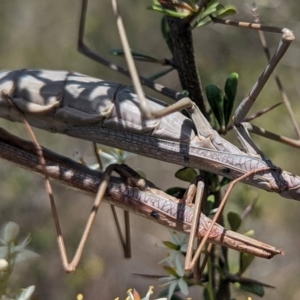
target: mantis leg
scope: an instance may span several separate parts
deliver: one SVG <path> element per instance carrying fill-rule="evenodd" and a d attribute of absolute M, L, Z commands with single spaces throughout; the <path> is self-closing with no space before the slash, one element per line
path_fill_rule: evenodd
<path fill-rule="evenodd" d="M 121 226 L 118 217 L 116 209 L 114 205 L 110 205 L 113 216 L 116 226 L 119 238 L 121 242 L 123 249 L 125 258 L 131 258 L 131 252 L 130 231 L 130 219 L 129 212 L 124 210 L 125 232 L 125 239 L 123 236 Z M 93 144 L 93 148 L 97 161 L 98 162 L 100 171 L 103 171 L 103 165 L 100 155 L 101 149 L 99 153 L 99 151 L 96 143 L 94 141 Z"/>
<path fill-rule="evenodd" d="M 234 124 L 238 127 L 244 119 L 259 95 L 261 91 L 277 65 L 289 47 L 292 42 L 295 38 L 293 32 L 286 28 L 281 28 L 270 26 L 263 25 L 255 23 L 240 22 L 236 22 L 228 20 L 218 19 L 220 18 L 211 17 L 213 22 L 221 24 L 235 26 L 257 30 L 262 31 L 266 31 L 270 32 L 281 33 L 282 35 L 280 42 L 277 49 L 272 57 L 269 62 L 267 66 L 261 75 L 248 94 L 247 94 L 238 107 L 234 115 Z"/>
<path fill-rule="evenodd" d="M 185 259 L 185 270 L 190 271 L 194 266 L 191 267 L 193 248 L 194 243 L 197 232 L 199 221 L 201 210 L 202 202 L 204 191 L 204 183 L 200 178 L 197 183 L 197 189 L 194 208 L 194 212 L 192 220 L 191 229 L 188 244 L 187 251 Z"/>
<path fill-rule="evenodd" d="M 24 114 L 13 102 L 8 95 L 3 94 L 9 103 L 16 108 L 19 112 L 28 131 L 34 143 L 40 162 L 43 167 L 43 172 L 45 179 L 45 184 L 50 200 L 51 208 L 56 229 L 58 246 L 62 261 L 63 267 L 67 273 L 75 272 L 83 252 L 87 240 L 89 235 L 102 200 L 105 194 L 112 172 L 115 171 L 119 173 L 124 179 L 129 173 L 122 170 L 122 166 L 116 165 L 110 165 L 103 174 L 103 178 L 101 182 L 88 220 L 72 261 L 69 263 L 66 251 L 65 245 L 59 220 L 53 193 L 49 178 L 49 175 L 46 169 L 46 163 L 41 146 L 38 142 L 35 135 Z M 130 232 L 128 228 L 129 224 L 128 213 L 124 215 L 127 223 L 125 234 L 126 234 L 126 242 L 122 239 L 121 239 L 124 249 L 125 257 L 131 257 L 130 242 Z M 135 180 L 125 180 L 131 183 L 135 183 Z M 124 169 L 128 169 L 123 167 Z"/>
<path fill-rule="evenodd" d="M 270 137 L 275 137 L 271 133 L 265 132 L 261 129 L 246 123 L 242 123 L 272 73 L 294 39 L 294 34 L 289 29 L 263 25 L 255 23 L 238 22 L 216 18 L 211 16 L 212 21 L 216 23 L 257 30 L 260 32 L 263 31 L 273 32 L 282 34 L 281 40 L 273 56 L 269 59 L 269 63 L 261 75 L 248 94 L 244 98 L 236 110 L 233 119 L 233 123 L 239 140 L 245 152 L 250 155 L 262 157 L 262 159 L 266 159 L 265 155 L 262 153 L 254 143 L 249 135 L 247 130 L 248 128 L 256 133 L 262 134 L 264 133 Z M 198 135 L 207 138 L 214 135 L 214 131 L 205 119 L 201 112 L 196 109 L 188 109 L 197 128 Z M 286 138 L 283 138 L 284 142 L 290 143 L 291 141 Z"/>
<path fill-rule="evenodd" d="M 186 259 L 186 264 L 185 266 L 186 270 L 191 270 L 195 267 L 196 262 L 200 256 L 205 244 L 208 240 L 208 238 L 211 232 L 213 227 L 217 222 L 222 213 L 229 196 L 233 188 L 237 183 L 250 176 L 252 176 L 260 172 L 262 172 L 271 169 L 267 167 L 266 168 L 256 169 L 249 172 L 231 182 L 224 196 L 214 217 L 209 225 L 209 226 L 197 249 L 195 254 L 192 260 L 190 260 L 191 259 L 191 255 L 189 255 L 188 259 L 189 259 L 189 263 L 187 265 L 187 261 Z M 199 195 L 196 196 L 201 197 L 202 192 L 201 191 L 202 187 L 199 186 Z M 203 268 L 205 261 L 204 261 L 201 269 L 204 269 Z M 198 197 L 197 202 L 198 201 L 201 201 Z"/>
<path fill-rule="evenodd" d="M 101 64 L 126 76 L 130 78 L 130 72 L 126 69 L 111 62 L 93 51 L 85 44 L 84 39 L 85 28 L 88 0 L 82 0 L 82 6 L 81 10 L 79 30 L 77 47 L 79 52 L 88 57 L 96 62 Z M 142 76 L 139 76 L 140 81 L 146 86 L 166 96 L 172 98 L 170 99 L 178 100 L 185 97 L 181 93 L 173 90 L 160 84 L 158 84 Z"/>
<path fill-rule="evenodd" d="M 269 26 L 262 25 L 255 23 L 235 22 L 212 17 L 212 20 L 216 23 L 218 23 L 263 31 L 282 33 L 282 37 L 277 49 L 272 58 L 270 58 L 269 63 L 262 74 L 249 93 L 243 100 L 236 111 L 233 119 L 238 138 L 245 152 L 251 155 L 265 158 L 265 156 L 258 148 L 251 139 L 247 130 L 247 124 L 241 124 L 244 119 L 280 60 L 287 50 L 289 46 L 294 39 L 294 35 L 290 30 Z M 140 81 L 133 59 L 122 20 L 118 8 L 116 0 L 113 0 L 113 7 L 117 22 L 119 32 L 129 69 L 130 75 L 133 81 L 136 92 L 140 101 L 140 108 L 143 114 L 146 119 L 153 118 L 158 118 L 170 113 L 184 109 L 187 109 L 193 120 L 199 137 L 209 137 L 213 130 L 209 123 L 192 101 L 188 98 L 183 98 L 172 105 L 159 111 L 152 111 L 146 102 Z"/>
<path fill-rule="evenodd" d="M 254 133 L 273 140 L 295 147 L 300 147 L 300 129 L 295 118 L 293 110 L 290 101 L 281 81 L 278 75 L 274 73 L 274 78 L 277 86 L 282 98 L 282 102 L 283 102 L 286 108 L 291 120 L 291 122 L 297 134 L 297 139 L 289 138 L 266 130 L 260 127 L 251 124 L 247 124 L 247 130 Z M 263 31 L 258 31 L 260 41 L 264 52 L 269 63 L 271 57 L 267 42 Z M 258 14 L 258 10 L 255 4 L 251 7 L 253 16 L 255 24 L 260 22 Z"/>
<path fill-rule="evenodd" d="M 71 262 L 69 264 L 64 243 L 60 228 L 57 230 L 58 238 L 58 243 L 59 249 L 61 256 L 63 266 L 67 273 L 75 272 L 82 255 L 84 248 L 92 227 L 102 200 L 103 199 L 111 176 L 114 170 L 120 174 L 124 174 L 122 172 L 122 167 L 119 165 L 114 165 L 114 164 L 107 167 L 103 174 L 103 180 L 102 180 L 97 193 L 91 212 L 87 222 L 82 236 L 74 256 Z M 127 244 L 130 236 L 128 230 L 126 230 L 126 243 L 122 238 L 122 243 L 124 248 L 124 252 L 130 257 L 130 243 L 128 248 Z M 55 222 L 59 224 L 55 204 L 50 206 L 52 206 L 53 215 L 57 218 Z"/>
<path fill-rule="evenodd" d="M 233 118 L 233 122 L 235 127 L 239 134 L 239 138 L 242 142 L 242 145 L 247 153 L 252 153 L 253 149 L 257 148 L 252 141 L 249 141 L 249 136 L 246 127 L 242 125 L 242 122 L 251 108 L 254 103 L 279 62 L 289 47 L 292 42 L 295 38 L 293 32 L 286 28 L 281 28 L 270 26 L 263 25 L 256 23 L 238 22 L 211 17 L 213 22 L 221 24 L 235 26 L 262 31 L 273 32 L 282 34 L 282 36 L 277 49 L 274 54 L 269 60 L 269 62 L 267 66 L 250 91 L 244 98 L 236 110 Z"/>
<path fill-rule="evenodd" d="M 143 178 L 127 166 L 121 165 L 125 178 L 121 171 L 122 181 L 114 177 L 108 186 L 106 200 L 118 206 L 122 207 L 126 206 L 129 211 L 145 217 L 153 221 L 173 229 L 188 233 L 190 233 L 190 231 L 194 209 L 184 204 L 184 200 L 175 198 L 165 193 L 149 181 Z M 41 149 L 46 163 L 45 168 L 49 177 L 61 183 L 91 195 L 95 197 L 102 180 L 103 174 L 90 169 L 84 165 L 53 152 L 43 147 Z M 45 173 L 34 143 L 17 137 L 2 129 L 0 131 L 0 146 L 2 150 L 0 153 L 1 158 L 14 163 L 21 167 L 28 169 L 36 173 L 44 175 Z M 278 254 L 283 254 L 283 251 L 271 246 L 235 232 L 225 229 L 221 226 L 216 224 L 209 238 L 209 242 L 240 251 L 268 259 Z M 201 213 L 198 230 L 198 237 L 203 238 L 212 221 Z"/>
<path fill-rule="evenodd" d="M 58 244 L 63 266 L 66 272 L 75 272 L 83 252 L 87 239 L 89 235 L 95 219 L 97 213 L 104 195 L 112 173 L 114 170 L 114 165 L 112 165 L 107 168 L 103 174 L 103 179 L 100 185 L 89 217 L 84 230 L 83 234 L 76 251 L 74 256 L 71 262 L 69 264 L 68 260 L 65 247 L 63 238 L 60 231 L 58 231 Z M 57 216 L 56 208 L 52 206 L 53 214 Z M 58 218 L 57 221 L 58 223 Z"/>
<path fill-rule="evenodd" d="M 80 24 L 78 42 L 78 50 L 82 53 L 94 60 L 123 74 L 132 77 L 135 88 L 139 96 L 140 104 L 140 108 L 145 118 L 160 117 L 185 108 L 194 105 L 190 99 L 186 98 L 181 99 L 172 106 L 167 107 L 161 111 L 157 112 L 151 112 L 151 108 L 147 105 L 141 85 L 140 80 L 145 84 L 153 89 L 166 92 L 168 96 L 172 96 L 173 98 L 177 99 L 179 93 L 172 90 L 156 84 L 140 76 L 139 77 L 131 54 L 122 19 L 119 13 L 117 3 L 116 1 L 112 1 L 113 6 L 117 21 L 118 28 L 128 64 L 130 72 L 123 68 L 113 64 L 90 50 L 83 42 L 85 22 L 88 0 L 83 0 L 80 20 Z M 125 245 L 128 245 L 122 237 L 120 227 L 115 209 L 112 205 L 112 210 L 114 218 L 118 231 L 122 245 L 123 245 L 125 257 L 130 257 L 130 250 L 125 250 L 127 249 Z M 125 217 L 125 223 L 126 233 L 129 229 L 129 217 L 128 212 L 124 211 Z"/>
<path fill-rule="evenodd" d="M 177 111 L 187 108 L 195 123 L 199 135 L 207 137 L 211 134 L 211 129 L 209 124 L 202 115 L 200 111 L 196 111 L 192 101 L 181 94 L 173 90 L 157 84 L 150 80 L 138 75 L 134 64 L 121 17 L 119 13 L 116 1 L 113 1 L 114 10 L 117 20 L 118 28 L 122 42 L 127 62 L 128 62 L 129 71 L 112 63 L 94 52 L 86 46 L 83 39 L 87 6 L 89 0 L 83 0 L 81 13 L 78 44 L 78 50 L 85 55 L 96 61 L 125 75 L 134 79 L 134 86 L 139 96 L 142 111 L 145 118 L 158 118 L 171 113 Z M 261 25 L 256 23 L 236 22 L 212 17 L 212 20 L 216 23 L 258 30 L 259 32 L 264 31 L 274 32 L 282 34 L 282 38 L 277 50 L 259 79 L 237 109 L 234 118 L 234 124 L 237 128 L 242 145 L 246 152 L 253 155 L 260 152 L 251 140 L 249 143 L 249 138 L 247 132 L 247 128 L 256 133 L 261 135 L 265 135 L 270 138 L 274 138 L 285 143 L 299 145 L 294 143 L 290 139 L 272 134 L 254 126 L 243 125 L 241 124 L 262 89 L 278 63 L 288 48 L 290 44 L 294 39 L 294 35 L 290 30 L 269 26 Z M 145 85 L 161 93 L 179 101 L 176 103 L 160 111 L 156 112 L 151 111 L 146 102 L 141 87 L 140 81 Z"/>
<path fill-rule="evenodd" d="M 201 265 L 200 269 L 194 268 L 199 262 L 200 260 L 201 251 L 193 257 L 192 255 L 193 251 L 193 247 L 195 239 L 199 226 L 199 221 L 201 214 L 201 209 L 205 206 L 202 200 L 207 198 L 205 187 L 205 183 L 201 177 L 196 179 L 197 185 L 195 191 L 195 183 L 191 184 L 187 191 L 187 198 L 184 197 L 186 205 L 189 205 L 196 194 L 195 201 L 193 219 L 192 217 L 191 229 L 188 244 L 186 256 L 185 261 L 185 270 L 190 271 L 194 270 L 194 278 L 200 279 L 207 262 L 212 246 L 209 242 L 206 253 Z"/>
<path fill-rule="evenodd" d="M 109 61 L 92 51 L 84 42 L 84 35 L 86 15 L 88 0 L 82 0 L 82 4 L 78 40 L 78 51 L 88 57 L 99 63 L 112 69 L 128 77 L 132 77 L 134 88 L 138 96 L 140 103 L 140 108 L 145 119 L 158 118 L 174 112 L 180 111 L 186 108 L 191 108 L 194 104 L 191 99 L 185 97 L 180 93 L 138 75 L 130 49 L 126 33 L 116 0 L 112 0 L 113 9 L 116 17 L 119 34 L 125 54 L 126 60 L 128 65 L 129 71 Z M 152 111 L 145 99 L 141 84 L 141 83 L 152 89 L 177 101 L 177 102 L 159 111 Z"/>
<path fill-rule="evenodd" d="M 249 93 L 244 99 L 238 108 L 234 116 L 234 124 L 238 132 L 244 148 L 248 153 L 256 154 L 260 154 L 258 149 L 251 140 L 241 123 L 244 119 L 250 109 L 267 81 L 278 63 L 288 48 L 294 37 L 293 33 L 287 29 L 283 29 L 279 28 L 248 23 L 239 22 L 225 21 L 212 17 L 214 22 L 229 25 L 237 26 L 259 30 L 263 30 L 282 33 L 282 38 L 277 50 L 264 71 Z M 208 122 L 189 98 L 183 98 L 174 105 L 162 110 L 158 112 L 154 112 L 150 110 L 145 99 L 140 80 L 132 56 L 121 17 L 118 8 L 116 0 L 112 0 L 113 9 L 117 20 L 117 25 L 124 50 L 131 77 L 133 81 L 135 90 L 138 96 L 140 103 L 140 108 L 145 118 L 161 117 L 172 112 L 187 108 L 191 114 L 198 132 L 198 136 L 208 137 L 212 133 L 212 129 Z M 207 232 L 202 240 L 196 253 L 190 264 L 186 265 L 188 269 L 193 267 L 203 248 L 213 227 L 220 215 L 228 197 L 230 191 L 236 183 L 248 176 L 255 174 L 262 170 L 253 170 L 233 182 L 226 194 L 217 213 L 214 218 Z M 192 233 L 189 247 L 189 251 L 187 261 L 191 259 L 191 245 L 195 235 Z M 83 1 L 83 11 L 86 10 L 87 1 Z M 83 34 L 84 25 L 82 25 L 80 31 L 81 38 Z M 84 19 L 82 15 L 81 25 Z M 110 67 L 117 69 L 115 65 Z M 198 221 L 196 216 L 194 222 Z M 85 50 L 85 55 L 89 52 Z"/>
<path fill-rule="evenodd" d="M 130 230 L 130 219 L 129 212 L 125 210 L 123 210 L 124 214 L 125 235 L 125 238 L 124 238 L 118 217 L 116 209 L 114 205 L 110 205 L 114 219 L 117 229 L 119 237 L 120 240 L 123 248 L 124 256 L 126 258 L 131 258 L 131 242 L 130 235 L 131 237 Z"/>

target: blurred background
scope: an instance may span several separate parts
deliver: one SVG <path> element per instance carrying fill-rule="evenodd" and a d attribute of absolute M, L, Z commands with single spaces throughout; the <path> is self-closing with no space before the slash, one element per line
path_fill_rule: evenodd
<path fill-rule="evenodd" d="M 24 264 L 15 272 L 12 285 L 18 287 L 34 284 L 39 299 L 76 299 L 77 293 L 83 293 L 86 299 L 113 299 L 119 296 L 122 300 L 128 288 L 135 287 L 143 296 L 150 285 L 155 285 L 155 293 L 160 292 L 159 283 L 153 279 L 142 278 L 132 273 L 165 274 L 158 262 L 166 256 L 166 249 L 158 248 L 155 244 L 170 238 L 166 229 L 145 219 L 132 215 L 132 228 L 133 256 L 130 260 L 124 259 L 109 206 L 102 204 L 77 273 L 67 276 L 62 268 L 58 251 L 48 197 L 44 189 L 43 179 L 2 160 L 0 171 L 0 227 L 9 221 L 17 222 L 21 228 L 21 235 L 25 236 L 30 233 L 32 240 L 31 249 L 42 255 L 37 262 Z M 130 85 L 130 80 L 88 59 L 77 52 L 77 39 L 81 1 L 67 0 L 0 0 L 0 53 L 1 69 L 33 68 L 75 71 L 101 78 Z M 290 200 L 240 184 L 234 191 L 226 208 L 240 213 L 258 196 L 258 204 L 244 224 L 241 233 L 254 228 L 256 238 L 284 250 L 287 256 L 278 256 L 270 260 L 256 259 L 245 275 L 275 286 L 277 289 L 267 289 L 264 299 L 300 299 L 300 233 L 300 203 Z M 239 72 L 240 80 L 237 99 L 241 100 L 254 83 L 266 65 L 266 59 L 261 48 L 257 33 L 253 31 L 220 25 L 208 25 L 194 31 L 195 51 L 203 86 L 212 83 L 222 86 L 230 72 Z M 160 33 L 160 14 L 146 9 L 152 1 L 129 0 L 119 2 L 132 49 L 160 58 L 170 58 L 170 53 Z M 92 49 L 117 63 L 125 65 L 123 59 L 109 56 L 110 50 L 121 46 L 109 1 L 91 0 L 88 10 L 85 40 Z M 74 252 L 93 201 L 90 197 L 53 183 L 62 227 L 70 255 Z M 300 30 L 299 14 L 300 8 L 296 1 L 266 0 L 257 2 L 262 22 L 292 29 L 296 35 Z M 300 66 L 300 44 L 296 38 L 277 69 L 292 103 L 293 109 L 299 122 Z M 90 165 L 95 162 L 91 143 L 55 134 L 35 130 L 41 144 L 61 154 L 71 157 L 78 151 Z M 174 179 L 174 173 L 180 167 L 150 159 L 136 156 L 126 161 L 131 167 L 142 169 L 150 180 L 163 189 L 176 185 L 185 186 L 182 182 Z M 300 175 L 299 150 L 254 136 L 254 140 L 275 164 L 286 170 Z M 253 123 L 275 132 L 292 137 L 296 136 L 285 109 L 281 106 Z M 281 101 L 274 80 L 270 80 L 252 111 L 256 111 Z M 225 4 L 234 4 L 240 13 L 230 19 L 252 21 L 250 6 L 253 1 L 221 1 Z M 22 137 L 28 137 L 22 125 L 0 120 L 0 126 Z M 172 72 L 160 82 L 176 90 L 181 90 L 176 72 Z M 164 67 L 139 63 L 138 67 L 141 74 L 148 77 Z M 280 39 L 280 34 L 267 34 L 271 52 L 275 50 Z M 238 255 L 230 250 L 230 262 L 233 269 L 238 262 Z M 233 296 L 237 299 L 247 299 L 248 294 L 239 292 L 233 288 Z M 202 299 L 198 288 L 191 288 L 192 299 Z M 236 137 L 231 133 L 226 137 L 237 144 Z M 164 100 L 165 98 L 146 89 L 148 93 Z"/>

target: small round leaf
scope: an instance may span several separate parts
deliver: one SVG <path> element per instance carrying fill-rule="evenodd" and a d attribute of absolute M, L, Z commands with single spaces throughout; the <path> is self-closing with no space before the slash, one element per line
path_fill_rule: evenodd
<path fill-rule="evenodd" d="M 7 260 L 3 259 L 0 259 L 0 272 L 7 271 L 9 266 L 9 262 L 8 264 Z"/>
<path fill-rule="evenodd" d="M 195 169 L 193 168 L 187 167 L 185 167 L 179 170 L 175 173 L 175 177 L 181 180 L 189 182 L 192 182 L 198 174 L 197 173 Z"/>
<path fill-rule="evenodd" d="M 240 259 L 239 268 L 239 272 L 238 272 L 240 275 L 244 273 L 245 271 L 249 266 L 252 262 L 254 258 L 254 256 L 250 254 L 244 253 L 240 253 Z"/>
<path fill-rule="evenodd" d="M 237 91 L 238 79 L 238 75 L 237 73 L 233 73 L 227 78 L 224 89 L 225 93 L 224 102 L 224 113 L 225 125 L 227 126 L 230 120 L 230 119 L 232 112 Z"/>
<path fill-rule="evenodd" d="M 222 90 L 216 85 L 213 84 L 206 86 L 206 95 L 212 111 L 221 129 L 224 125 L 224 121 L 223 106 L 223 100 L 224 96 Z"/>
<path fill-rule="evenodd" d="M 10 222 L 6 224 L 4 231 L 4 240 L 7 244 L 11 243 L 16 239 L 18 235 L 20 230 L 19 225 L 14 222 Z"/>
<path fill-rule="evenodd" d="M 174 187 L 167 189 L 165 192 L 168 194 L 172 196 L 180 199 L 181 198 L 184 196 L 186 190 L 185 188 L 177 187 Z"/>
<path fill-rule="evenodd" d="M 180 249 L 180 245 L 177 245 L 171 242 L 167 241 L 163 241 L 163 244 L 168 248 L 174 250 L 178 250 Z"/>
<path fill-rule="evenodd" d="M 258 284 L 252 283 L 238 283 L 236 286 L 240 289 L 251 293 L 261 297 L 265 296 L 264 295 L 264 287 Z"/>
<path fill-rule="evenodd" d="M 239 214 L 238 214 L 234 212 L 230 212 L 227 214 L 227 218 L 230 225 L 232 231 L 237 231 L 241 224 L 242 220 Z"/>

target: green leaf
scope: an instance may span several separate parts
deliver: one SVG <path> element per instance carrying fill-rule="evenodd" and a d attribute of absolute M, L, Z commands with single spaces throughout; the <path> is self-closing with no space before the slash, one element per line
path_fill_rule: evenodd
<path fill-rule="evenodd" d="M 237 213 L 233 212 L 229 212 L 227 215 L 227 218 L 230 225 L 232 231 L 237 231 L 241 224 L 242 220 L 241 218 Z"/>
<path fill-rule="evenodd" d="M 205 214 L 208 215 L 209 215 L 211 211 L 213 208 L 215 201 L 215 197 L 214 195 L 210 195 L 207 199 L 206 205 L 205 208 Z"/>
<path fill-rule="evenodd" d="M 216 14 L 214 14 L 215 17 L 222 18 L 230 15 L 237 14 L 237 9 L 233 6 L 227 6 L 222 9 L 218 10 Z"/>
<path fill-rule="evenodd" d="M 176 294 L 173 294 L 170 300 L 183 300 L 185 299 Z"/>
<path fill-rule="evenodd" d="M 195 169 L 193 168 L 187 167 L 185 167 L 179 170 L 175 173 L 175 177 L 181 180 L 189 182 L 192 182 L 198 174 L 197 173 Z"/>
<path fill-rule="evenodd" d="M 208 17 L 212 14 L 218 11 L 218 10 L 225 9 L 225 7 L 221 4 L 217 2 L 219 1 L 212 1 L 208 6 L 203 12 L 202 14 L 202 18 L 204 18 Z"/>
<path fill-rule="evenodd" d="M 179 250 L 181 246 L 179 245 L 177 245 L 169 241 L 163 241 L 163 244 L 168 248 L 174 250 Z"/>
<path fill-rule="evenodd" d="M 168 69 L 153 75 L 147 78 L 150 80 L 154 81 L 164 76 L 174 70 L 174 68 L 172 67 L 170 68 L 168 68 Z"/>
<path fill-rule="evenodd" d="M 238 274 L 242 275 L 245 271 L 249 266 L 252 262 L 254 258 L 254 256 L 246 253 L 240 253 L 239 262 L 239 270 Z"/>
<path fill-rule="evenodd" d="M 251 293 L 261 297 L 265 296 L 264 295 L 264 287 L 258 284 L 254 283 L 236 283 L 235 285 L 240 289 Z"/>
<path fill-rule="evenodd" d="M 224 176 L 220 182 L 220 187 L 222 187 L 226 185 L 231 182 L 231 179 L 225 177 Z"/>
<path fill-rule="evenodd" d="M 185 188 L 177 187 L 174 187 L 167 189 L 165 192 L 170 195 L 177 198 L 183 198 L 184 195 L 186 190 Z"/>
<path fill-rule="evenodd" d="M 173 276 L 178 278 L 179 277 L 175 270 L 175 268 L 168 266 L 163 266 L 163 267 L 168 274 L 173 275 Z"/>
<path fill-rule="evenodd" d="M 168 46 L 169 49 L 172 54 L 173 54 L 173 45 L 170 34 L 170 30 L 168 22 L 166 16 L 163 16 L 161 20 L 161 31 L 165 41 Z"/>
<path fill-rule="evenodd" d="M 190 24 L 191 28 L 194 29 L 194 28 L 203 26 L 209 23 L 213 22 L 210 17 L 210 15 L 214 16 L 215 17 L 222 18 L 226 16 L 232 15 L 237 13 L 237 11 L 235 7 L 230 5 L 226 6 L 224 6 L 217 1 L 211 1 L 210 3 L 205 10 L 199 11 L 196 13 Z"/>
<path fill-rule="evenodd" d="M 154 5 L 147 7 L 148 10 L 152 10 L 158 12 L 165 14 L 164 15 L 176 18 L 181 18 L 181 19 L 186 17 L 190 15 L 191 13 L 190 11 L 186 10 L 181 11 L 177 11 L 169 9 L 164 8 L 160 5 Z"/>
<path fill-rule="evenodd" d="M 181 93 L 184 97 L 189 97 L 189 91 L 186 90 L 182 90 Z"/>
<path fill-rule="evenodd" d="M 219 185 L 219 181 L 218 177 L 215 174 L 208 172 L 207 171 L 206 175 L 208 182 L 208 184 L 212 193 L 213 193 L 219 190 L 220 189 Z"/>
<path fill-rule="evenodd" d="M 196 5 L 196 1 L 194 0 L 185 0 L 185 4 L 186 3 L 194 10 L 198 9 L 197 8 Z"/>
<path fill-rule="evenodd" d="M 14 222 L 11 221 L 6 224 L 4 230 L 4 238 L 3 238 L 6 244 L 8 244 L 12 243 L 16 240 L 18 235 L 20 231 L 20 228 L 18 224 Z"/>
<path fill-rule="evenodd" d="M 214 12 L 217 10 L 218 5 L 220 5 L 216 0 L 212 1 L 208 4 L 207 8 L 197 12 L 194 16 L 190 24 L 191 28 L 193 29 L 207 24 L 213 21 L 211 19 L 209 16 Z"/>
<path fill-rule="evenodd" d="M 178 282 L 178 285 L 181 291 L 181 293 L 185 294 L 183 295 L 188 295 L 189 293 L 188 285 L 184 279 L 185 278 L 180 278 Z M 184 275 L 184 270 L 183 273 Z"/>
<path fill-rule="evenodd" d="M 169 291 L 169 287 L 167 287 L 167 288 L 160 292 L 158 297 L 160 298 L 165 297 L 167 296 Z M 178 284 L 175 288 L 174 293 L 180 291 Z"/>
<path fill-rule="evenodd" d="M 134 59 L 138 61 L 148 62 L 161 64 L 162 62 L 159 60 L 150 56 L 146 55 L 143 54 L 133 50 L 131 50 L 131 53 Z M 111 54 L 115 56 L 120 56 L 124 57 L 125 55 L 124 50 L 122 49 L 114 49 L 110 51 Z"/>
<path fill-rule="evenodd" d="M 180 290 L 178 286 L 178 284 L 175 288 L 174 292 L 170 300 L 185 300 L 178 295 L 174 294 L 176 292 L 180 291 Z M 158 297 L 160 298 L 158 299 L 165 297 L 167 297 L 169 291 L 169 287 L 168 287 L 165 289 L 161 292 L 160 292 Z"/>
<path fill-rule="evenodd" d="M 33 285 L 31 286 L 30 286 L 23 290 L 21 294 L 18 298 L 20 300 L 30 300 L 32 295 L 33 294 L 35 290 L 35 286 Z"/>
<path fill-rule="evenodd" d="M 235 99 L 237 91 L 238 79 L 238 75 L 237 73 L 233 73 L 227 78 L 224 89 L 226 97 L 224 97 L 224 112 L 225 126 L 227 126 L 230 120 L 231 115 Z"/>
<path fill-rule="evenodd" d="M 212 21 L 210 17 L 207 17 L 203 19 L 197 21 L 195 25 L 191 25 L 192 30 L 193 29 L 195 28 L 204 26 L 210 23 L 212 23 Z"/>
<path fill-rule="evenodd" d="M 37 254 L 37 253 L 33 251 L 28 249 L 25 249 L 23 250 L 17 254 L 16 258 L 16 262 L 32 260 L 38 259 L 41 256 Z"/>
<path fill-rule="evenodd" d="M 204 300 L 212 300 L 210 298 L 210 294 L 208 289 L 206 286 L 203 291 L 203 296 Z"/>
<path fill-rule="evenodd" d="M 249 237 L 253 238 L 255 234 L 254 230 L 250 230 L 242 234 L 244 235 L 248 237 Z"/>
<path fill-rule="evenodd" d="M 206 87 L 206 92 L 207 98 L 213 113 L 215 117 L 219 124 L 220 128 L 223 128 L 224 126 L 223 104 L 223 100 L 224 96 L 222 91 L 217 85 L 211 84 L 207 86 Z"/>

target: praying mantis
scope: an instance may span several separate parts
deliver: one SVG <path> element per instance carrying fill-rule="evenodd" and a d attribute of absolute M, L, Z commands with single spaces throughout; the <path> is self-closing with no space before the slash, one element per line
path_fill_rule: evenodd
<path fill-rule="evenodd" d="M 274 167 L 266 157 L 256 153 L 245 153 L 222 138 L 214 131 L 199 112 L 191 112 L 194 123 L 184 117 L 179 113 L 173 113 L 163 117 L 161 122 L 156 120 L 137 123 L 143 118 L 140 110 L 135 110 L 140 105 L 134 93 L 118 84 L 102 81 L 79 74 L 70 74 L 66 72 L 25 71 L 5 72 L 1 73 L 1 90 L 8 92 L 1 100 L 1 111 L 2 117 L 17 121 L 21 120 L 17 112 L 7 100 L 6 96 L 12 98 L 13 102 L 24 114 L 29 123 L 40 128 L 66 134 L 80 138 L 88 139 L 156 158 L 164 157 L 165 160 L 182 165 L 197 167 L 232 179 L 248 173 L 250 170 L 270 167 Z M 54 103 L 47 103 L 43 97 L 41 102 L 34 102 L 35 96 L 30 97 L 28 103 L 24 101 L 22 91 L 16 98 L 10 92 L 19 89 L 30 94 L 31 90 L 31 84 L 40 90 L 45 90 L 53 84 L 66 96 L 68 91 L 72 98 L 77 98 L 65 88 L 69 80 L 76 83 L 69 88 L 76 90 L 76 86 L 83 86 L 87 84 L 86 91 L 89 87 L 98 97 L 97 88 L 105 88 L 111 90 L 114 95 L 119 97 L 120 102 L 113 104 L 109 100 L 105 107 L 102 120 L 88 114 L 84 114 L 80 108 L 83 99 L 78 97 L 78 106 L 74 105 L 77 114 L 73 114 L 70 105 L 63 106 L 52 93 Z M 245 178 L 244 182 L 266 190 L 280 193 L 284 197 L 299 200 L 300 179 L 296 176 L 274 168 L 265 171 L 249 178 Z M 109 119 L 104 117 L 107 111 L 120 111 L 123 121 L 128 121 L 128 112 L 135 111 L 136 115 L 133 119 L 133 124 L 137 124 L 136 128 L 129 124 L 127 128 L 122 122 L 111 120 L 112 128 L 107 129 L 108 125 L 95 126 L 95 123 L 109 123 Z M 158 110 L 166 105 L 151 99 L 150 105 L 154 110 Z M 143 128 L 151 133 L 154 127 L 157 134 L 151 135 L 141 132 L 144 123 L 148 124 Z M 95 110 L 103 106 L 102 102 L 95 108 L 95 102 L 91 102 L 91 110 Z M 245 138 L 245 134 L 241 128 L 240 135 Z M 238 122 L 244 119 L 237 115 Z M 275 68 L 275 64 L 270 68 L 270 72 Z M 126 105 L 131 105 L 127 112 Z M 64 120 L 68 120 L 68 124 L 64 124 Z M 209 139 L 213 134 L 215 139 Z M 159 131 L 166 131 L 165 135 Z M 245 142 L 245 149 L 249 144 Z M 172 125 L 168 128 L 169 121 Z M 122 138 L 122 133 L 127 140 Z M 137 146 L 132 141 L 137 141 Z M 289 31 L 288 36 L 292 39 Z M 99 116 L 99 111 L 95 114 Z M 58 118 L 53 118 L 54 114 Z M 87 127 L 86 123 L 91 123 Z M 146 147 L 137 147 L 142 145 Z M 240 162 L 236 163 L 235 159 Z"/>

